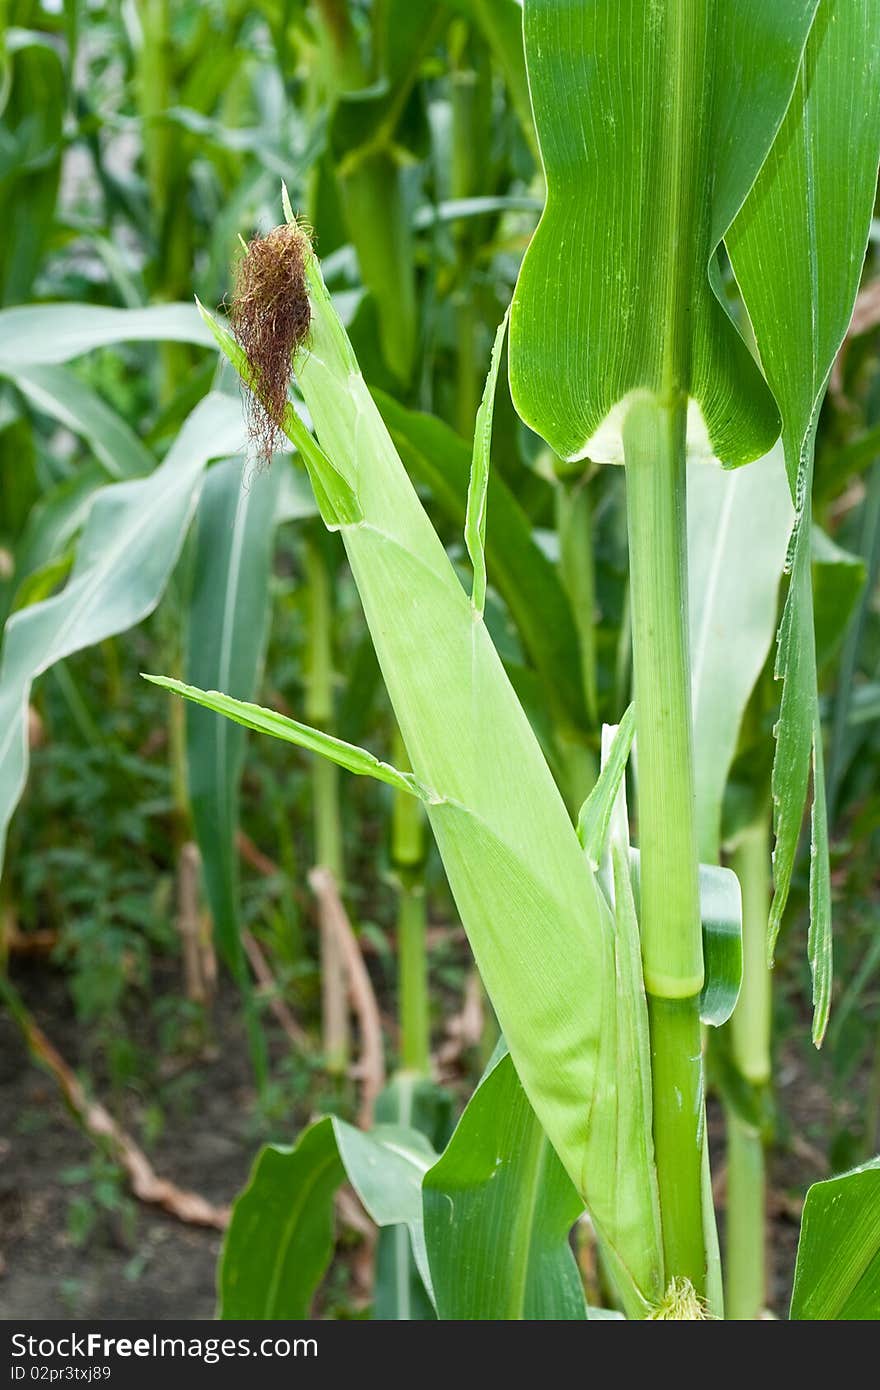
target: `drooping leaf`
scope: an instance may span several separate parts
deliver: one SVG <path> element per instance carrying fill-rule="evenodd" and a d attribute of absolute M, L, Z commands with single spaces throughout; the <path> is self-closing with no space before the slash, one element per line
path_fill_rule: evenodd
<path fill-rule="evenodd" d="M 567 1238 L 584 1205 L 549 1143 L 521 1087 L 509 1053 L 497 1054 L 468 1104 L 443 1155 L 426 1174 L 422 1184 L 426 1244 L 439 1318 L 461 1320 L 586 1319 L 583 1285 Z"/>
<path fill-rule="evenodd" d="M 831 368 L 849 322 L 861 272 L 875 196 L 880 145 L 880 109 L 875 98 L 880 78 L 880 5 L 877 0 L 821 0 L 787 116 L 760 175 L 727 237 L 728 250 L 755 332 L 762 364 L 781 411 L 786 467 L 797 514 L 791 580 L 778 640 L 777 675 L 784 681 L 773 775 L 775 893 L 768 932 L 772 951 L 786 906 L 812 767 L 814 787 L 818 787 L 822 733 L 819 719 L 810 560 L 813 457 L 817 417 Z M 810 957 L 813 974 L 814 1040 L 820 1043 L 827 1022 L 831 979 L 831 909 L 828 864 L 828 835 L 821 795 L 814 795 L 812 816 Z"/>
<path fill-rule="evenodd" d="M 402 1224 L 410 1227 L 421 1270 L 428 1276 L 422 1236 L 421 1181 L 436 1156 L 427 1140 L 418 1131 L 383 1125 L 366 1134 L 335 1117 L 324 1117 L 308 1128 L 293 1147 L 266 1146 L 257 1157 L 248 1185 L 237 1199 L 224 1243 L 219 1272 L 219 1316 L 224 1319 L 301 1319 L 307 1317 L 314 1294 L 327 1268 L 333 1249 L 333 1201 L 337 1189 L 347 1177 L 371 1218 L 380 1226 Z"/>
<path fill-rule="evenodd" d="M 269 611 L 269 585 L 280 480 L 285 464 L 249 474 L 240 456 L 220 463 L 209 474 L 196 512 L 192 586 L 187 609 L 185 672 L 189 682 L 223 689 L 235 697 L 252 698 L 263 658 Z M 228 964 L 238 958 L 239 922 L 238 853 L 235 840 L 244 738 L 242 727 L 189 704 L 186 723 L 187 778 L 194 828 L 202 857 L 203 873 L 218 946 Z"/>
<path fill-rule="evenodd" d="M 95 464 L 78 469 L 73 475 L 46 491 L 31 509 L 15 552 L 15 579 L 19 584 L 34 571 L 50 562 L 60 554 L 68 551 L 85 522 L 95 497 L 106 482 L 105 471 Z"/>
<path fill-rule="evenodd" d="M 790 1315 L 792 1320 L 876 1320 L 880 1315 L 880 1157 L 859 1168 L 811 1186 L 804 1205 Z"/>
<path fill-rule="evenodd" d="M 785 113 L 817 0 L 791 0 L 783 6 L 752 0 L 715 6 L 687 2 L 660 6 L 633 0 L 607 5 L 569 0 L 525 0 L 525 49 L 535 119 L 547 184 L 547 204 L 522 266 L 511 313 L 510 383 L 519 414 L 564 458 L 622 462 L 620 427 L 628 403 L 638 391 L 684 390 L 690 397 L 688 440 L 690 453 L 737 465 L 767 452 L 779 432 L 777 410 L 761 374 L 730 318 L 715 252 L 754 180 Z"/>
<path fill-rule="evenodd" d="M 716 862 L 720 853 L 722 801 L 745 708 L 772 645 L 777 622 L 778 595 L 793 515 L 780 448 L 748 467 L 730 472 L 714 464 L 691 465 L 688 475 L 688 572 L 696 808 L 700 858 L 706 863 Z"/>
<path fill-rule="evenodd" d="M 354 774 L 368 776 L 428 801 L 430 795 L 411 774 L 399 771 L 368 752 L 276 712 L 217 691 L 204 691 L 173 678 L 144 674 L 144 679 L 245 727 L 280 739 L 319 754 Z"/>
<path fill-rule="evenodd" d="M 140 341 L 172 341 L 209 345 L 212 337 L 192 304 L 179 303 L 160 304 L 143 308 L 121 309 L 65 302 L 46 305 L 30 305 L 0 310 L 0 374 L 13 375 L 20 369 L 64 363 L 87 352 L 116 343 Z"/>
<path fill-rule="evenodd" d="M 240 404 L 229 397 L 210 394 L 191 414 L 162 465 L 146 478 L 112 484 L 99 491 L 91 506 L 70 578 L 62 592 L 14 614 L 5 627 L 0 670 L 0 853 L 9 823 L 24 786 L 28 768 L 27 705 L 32 682 L 58 660 L 125 630 L 144 618 L 157 605 L 176 561 L 197 500 L 205 466 L 211 458 L 230 454 L 242 445 L 243 426 Z"/>
<path fill-rule="evenodd" d="M 116 479 L 145 475 L 155 467 L 155 458 L 140 441 L 121 416 L 103 401 L 89 385 L 63 366 L 9 367 L 7 375 L 36 409 L 52 417 L 85 440 L 90 446 L 96 459 L 111 478 Z"/>

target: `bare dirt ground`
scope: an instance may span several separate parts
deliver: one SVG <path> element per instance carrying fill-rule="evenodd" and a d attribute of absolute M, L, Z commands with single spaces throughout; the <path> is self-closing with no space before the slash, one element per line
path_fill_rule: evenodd
<path fill-rule="evenodd" d="M 71 1229 L 71 1203 L 76 1195 L 89 1202 L 89 1182 L 66 1185 L 59 1175 L 89 1164 L 96 1150 L 65 1106 L 54 1080 L 33 1063 L 16 1028 L 4 1013 L 0 1018 L 0 1318 L 211 1318 L 215 1310 L 215 1268 L 221 1241 L 220 1232 L 187 1224 L 151 1206 L 126 1200 L 123 1212 L 101 1211 L 84 1245 L 78 1247 Z M 239 1024 L 222 1026 L 211 1054 L 197 1059 L 183 1102 L 165 1110 L 163 1132 L 147 1152 L 158 1173 L 220 1205 L 229 1203 L 245 1181 L 258 1143 L 253 1124 L 253 1094 L 246 1044 Z M 78 1064 L 77 1039 L 82 1035 L 67 1002 L 63 983 L 45 967 L 30 969 L 17 980 L 37 1021 L 73 1068 Z M 239 1019 L 234 992 L 223 990 L 214 1011 L 220 1017 Z M 126 1103 L 123 1118 L 129 1133 L 139 1142 L 137 1104 Z"/>
<path fill-rule="evenodd" d="M 205 1319 L 215 1314 L 215 1270 L 222 1237 L 217 1231 L 192 1226 L 131 1198 L 122 1182 L 123 1211 L 101 1211 L 85 1242 L 77 1245 L 70 1204 L 89 1196 L 89 1182 L 65 1183 L 63 1174 L 88 1166 L 96 1150 L 66 1108 L 54 1080 L 33 1063 L 14 1024 L 0 1012 L 0 1319 L 92 1318 Z M 196 1059 L 183 1076 L 182 1100 L 164 1107 L 164 1127 L 155 1143 L 146 1143 L 138 1099 L 126 1096 L 114 1112 L 145 1151 L 159 1174 L 219 1205 L 228 1204 L 242 1187 L 260 1141 L 255 1126 L 251 1072 L 235 990 L 226 983 L 214 1005 L 214 1050 Z M 826 1087 L 808 1053 L 786 1052 L 779 1068 L 780 1144 L 770 1160 L 770 1289 L 772 1311 L 784 1318 L 789 1299 L 802 1197 L 808 1183 L 822 1177 L 832 1113 Z M 14 978 L 36 1020 L 74 1069 L 83 1061 L 76 1053 L 84 1032 L 74 1017 L 63 976 L 46 963 L 19 966 Z M 719 1161 L 713 1163 L 723 1239 L 723 1120 L 716 1102 L 710 1108 L 710 1136 Z M 306 1115 L 292 1118 L 288 1137 L 293 1137 Z M 286 1040 L 273 1038 L 275 1052 L 287 1047 Z"/>

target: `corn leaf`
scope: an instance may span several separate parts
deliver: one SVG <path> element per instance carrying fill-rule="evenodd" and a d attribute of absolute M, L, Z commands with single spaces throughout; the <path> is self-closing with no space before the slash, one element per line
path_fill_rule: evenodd
<path fill-rule="evenodd" d="M 722 802 L 745 708 L 771 648 L 777 623 L 778 597 L 793 514 L 780 447 L 749 467 L 731 472 L 714 465 L 691 465 L 688 476 L 688 560 L 695 787 L 700 858 L 706 863 L 716 863 L 720 855 Z"/>
<path fill-rule="evenodd" d="M 335 1194 L 345 1177 L 329 1118 L 305 1131 L 294 1148 L 267 1146 L 258 1153 L 247 1186 L 235 1202 L 219 1265 L 219 1318 L 265 1320 L 276 1318 L 302 1319 L 308 1317 L 311 1301 L 333 1253 L 333 1205 Z"/>
<path fill-rule="evenodd" d="M 521 1087 L 507 1050 L 496 1055 L 472 1096 L 443 1155 L 426 1174 L 422 1183 L 425 1240 L 439 1318 L 456 1320 L 585 1319 L 587 1315 L 582 1283 L 567 1236 L 584 1205 L 547 1139 Z"/>
<path fill-rule="evenodd" d="M 474 571 L 472 597 L 474 608 L 481 617 L 484 612 L 487 580 L 485 551 L 486 517 L 495 393 L 508 317 L 506 312 L 494 339 L 489 370 L 475 424 L 472 461 L 468 488 L 464 534 L 468 552 Z"/>
<path fill-rule="evenodd" d="M 790 1313 L 792 1320 L 876 1320 L 880 1315 L 880 1157 L 859 1168 L 809 1187 L 804 1207 Z"/>
<path fill-rule="evenodd" d="M 109 406 L 86 382 L 64 367 L 54 366 L 17 367 L 6 373 L 35 409 L 50 416 L 88 442 L 96 459 L 112 480 L 148 474 L 155 466 L 155 458 L 140 441 L 121 416 Z"/>
<path fill-rule="evenodd" d="M 367 1134 L 334 1117 L 324 1117 L 308 1128 L 293 1147 L 267 1146 L 258 1154 L 247 1186 L 235 1202 L 223 1248 L 219 1272 L 220 1317 L 224 1319 L 302 1319 L 308 1316 L 312 1299 L 327 1267 L 333 1250 L 333 1203 L 336 1191 L 347 1177 L 376 1225 L 405 1224 L 412 1229 L 421 1268 L 427 1273 L 421 1229 L 421 1181 L 437 1155 L 419 1131 L 381 1125 Z"/>
<path fill-rule="evenodd" d="M 212 337 L 192 304 L 163 304 L 137 309 L 121 309 L 66 302 L 47 305 L 29 305 L 0 310 L 0 374 L 14 376 L 19 369 L 64 363 L 87 352 L 115 343 L 141 341 L 176 341 L 209 346 Z"/>
<path fill-rule="evenodd" d="M 204 691 L 176 679 L 143 673 L 144 679 L 245 727 L 280 739 L 321 755 L 352 773 L 370 776 L 395 788 L 428 800 L 431 794 L 409 773 L 402 772 L 383 762 L 367 751 L 276 712 L 214 690 Z"/>
<path fill-rule="evenodd" d="M 76 473 L 46 491 L 29 512 L 23 533 L 15 549 L 15 578 L 19 586 L 34 572 L 52 562 L 60 555 L 69 553 L 87 518 L 95 497 L 106 483 L 106 476 L 103 469 L 93 462 L 78 469 Z M 15 607 L 23 606 L 17 593 Z"/>
<path fill-rule="evenodd" d="M 231 458 L 209 471 L 196 514 L 192 585 L 187 611 L 185 669 L 188 680 L 205 686 L 218 687 L 244 699 L 254 694 L 264 653 L 269 607 L 269 582 L 281 470 L 280 466 L 250 476 L 241 458 Z M 186 747 L 189 795 L 218 948 L 229 965 L 240 960 L 237 830 L 239 787 L 244 749 L 244 733 L 240 725 L 214 717 L 192 704 L 187 709 Z"/>
<path fill-rule="evenodd" d="M 751 0 L 712 6 L 703 3 L 647 4 L 640 0 L 605 5 L 574 0 L 525 0 L 525 49 L 535 119 L 547 184 L 547 205 L 523 263 L 511 310 L 510 383 L 520 416 L 563 457 L 622 462 L 621 419 L 634 392 L 662 390 L 670 370 L 691 398 L 687 439 L 691 454 L 738 464 L 765 454 L 779 433 L 778 411 L 757 366 L 730 318 L 715 252 L 761 166 L 787 108 L 817 0 L 790 0 L 782 6 Z"/>
<path fill-rule="evenodd" d="M 223 395 L 208 395 L 191 414 L 162 464 L 146 478 L 110 484 L 93 499 L 69 581 L 60 593 L 14 614 L 5 627 L 0 674 L 0 855 L 10 820 L 24 787 L 28 767 L 27 708 L 32 682 L 58 660 L 132 627 L 155 608 L 171 575 L 196 504 L 206 465 L 213 458 L 230 454 L 242 445 L 243 425 L 240 403 Z"/>
<path fill-rule="evenodd" d="M 880 3 L 876 0 L 822 0 L 786 119 L 757 182 L 727 238 L 730 257 L 751 318 L 763 367 L 781 410 L 786 467 L 796 515 L 790 585 L 778 639 L 776 675 L 784 681 L 773 776 L 775 894 L 770 916 L 769 943 L 772 954 L 788 896 L 812 767 L 814 787 L 812 825 L 809 953 L 813 977 L 814 1041 L 821 1042 L 829 1014 L 832 965 L 830 882 L 827 827 L 820 783 L 822 730 L 819 720 L 810 561 L 812 480 L 816 422 L 831 368 L 849 322 L 861 272 L 875 196 L 880 138 L 880 110 L 875 97 L 880 79 Z"/>

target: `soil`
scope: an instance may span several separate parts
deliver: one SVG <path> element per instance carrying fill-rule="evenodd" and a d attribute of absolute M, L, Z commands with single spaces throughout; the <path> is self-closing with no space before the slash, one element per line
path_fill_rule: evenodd
<path fill-rule="evenodd" d="M 5 1013 L 0 1013 L 0 1316 L 5 1319 L 94 1318 L 204 1319 L 215 1316 L 215 1266 L 222 1237 L 218 1231 L 186 1224 L 156 1208 L 133 1202 L 120 1186 L 121 1211 L 101 1211 L 84 1244 L 76 1243 L 70 1207 L 75 1197 L 89 1201 L 89 1183 L 66 1184 L 59 1175 L 90 1164 L 96 1150 L 66 1108 L 53 1078 L 32 1063 L 18 1030 Z M 224 1021 L 211 1052 L 203 1054 L 192 1064 L 187 1103 L 165 1108 L 162 1133 L 153 1145 L 144 1144 L 136 1102 L 111 1107 L 130 1135 L 146 1149 L 157 1173 L 219 1205 L 228 1204 L 245 1182 L 258 1143 L 253 1118 L 254 1095 L 246 1045 L 234 990 L 224 985 L 215 1006 L 215 1015 Z M 37 1021 L 71 1067 L 78 1068 L 82 1029 L 73 1016 L 64 980 L 46 964 L 16 971 L 15 982 Z"/>
<path fill-rule="evenodd" d="M 89 1163 L 96 1150 L 66 1109 L 54 1080 L 33 1063 L 14 1024 L 0 1011 L 0 1319 L 213 1318 L 215 1311 L 215 1268 L 221 1241 L 219 1232 L 192 1226 L 126 1196 L 123 1212 L 102 1212 L 83 1243 L 77 1243 L 71 1219 L 71 1200 L 89 1192 L 89 1182 L 71 1186 L 61 1175 Z M 233 986 L 224 984 L 214 1007 L 216 1027 L 213 1052 L 199 1056 L 175 1078 L 188 1100 L 165 1107 L 162 1133 L 152 1145 L 144 1142 L 144 1107 L 129 1095 L 111 1109 L 145 1151 L 159 1174 L 221 1206 L 230 1202 L 243 1185 L 260 1140 L 255 1123 L 255 1099 L 239 1004 Z M 802 1197 L 808 1183 L 827 1174 L 824 1157 L 834 1120 L 826 1078 L 807 1053 L 786 1053 L 778 1070 L 781 1143 L 770 1159 L 769 1291 L 773 1313 L 783 1317 L 789 1301 Z M 17 966 L 14 979 L 36 1020 L 72 1067 L 81 1066 L 82 1025 L 75 1019 L 63 975 L 45 962 Z M 721 1153 L 724 1119 L 713 1101 L 709 1119 L 712 1147 Z M 723 1235 L 724 1156 L 712 1162 Z M 271 1039 L 275 1057 L 290 1049 L 284 1037 Z M 291 1136 L 307 1116 L 304 1109 L 289 1126 Z M 93 1093 L 107 1102 L 100 1078 L 93 1082 Z M 94 1078 L 101 1065 L 90 1057 L 88 1073 Z"/>

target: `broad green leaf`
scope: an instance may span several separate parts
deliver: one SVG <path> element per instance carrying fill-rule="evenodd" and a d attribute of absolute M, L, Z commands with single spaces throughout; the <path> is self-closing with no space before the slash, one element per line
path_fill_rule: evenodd
<path fill-rule="evenodd" d="M 792 1320 L 876 1320 L 880 1315 L 880 1157 L 861 1167 L 810 1187 L 804 1206 L 790 1313 Z"/>
<path fill-rule="evenodd" d="M 5 627 L 0 670 L 0 853 L 4 844 L 9 822 L 24 787 L 28 767 L 27 708 L 32 682 L 58 660 L 132 627 L 156 607 L 176 561 L 198 497 L 204 470 L 209 460 L 232 453 L 241 445 L 243 426 L 240 404 L 227 396 L 211 394 L 191 414 L 162 464 L 147 478 L 112 484 L 100 490 L 92 503 L 68 584 L 59 594 L 13 615 Z"/>
<path fill-rule="evenodd" d="M 50 416 L 87 441 L 101 466 L 111 478 L 116 479 L 145 475 L 153 470 L 156 461 L 119 414 L 115 411 L 84 381 L 62 366 L 8 368 L 9 377 L 35 409 Z"/>
<path fill-rule="evenodd" d="M 485 551 L 486 517 L 495 393 L 508 317 L 506 312 L 494 339 L 489 370 L 475 425 L 472 461 L 468 489 L 464 534 L 468 553 L 474 570 L 472 601 L 477 613 L 482 615 L 485 607 L 486 585 L 487 580 Z"/>
<path fill-rule="evenodd" d="M 20 369 L 64 363 L 87 352 L 116 343 L 140 341 L 176 341 L 204 345 L 210 345 L 211 335 L 192 304 L 158 304 L 143 308 L 121 309 L 65 302 L 56 304 L 23 306 L 0 311 L 0 375 L 14 375 Z"/>
<path fill-rule="evenodd" d="M 536 542 L 530 521 L 496 470 L 489 477 L 487 505 L 492 521 L 486 536 L 486 557 L 493 585 L 507 605 L 529 657 L 542 678 L 549 706 L 578 728 L 586 721 L 578 656 L 578 640 L 569 602 L 556 570 Z M 437 505 L 456 527 L 464 524 L 470 462 L 467 445 L 451 428 L 432 416 L 408 410 L 391 397 L 374 390 L 373 395 L 393 441 L 413 481 L 428 488 Z"/>
<path fill-rule="evenodd" d="M 611 5 L 570 0 L 524 0 L 524 34 L 531 95 L 547 185 L 547 205 L 523 263 L 511 310 L 510 386 L 519 415 L 564 458 L 622 462 L 621 423 L 629 402 L 639 393 L 678 390 L 689 394 L 688 447 L 693 456 L 714 455 L 727 464 L 740 464 L 767 452 L 779 432 L 778 414 L 766 384 L 730 316 L 715 253 L 760 168 L 787 108 L 817 0 L 790 0 L 782 6 L 754 0 L 715 5 L 689 0 L 666 5 L 627 0 Z"/>
<path fill-rule="evenodd" d="M 763 368 L 781 410 L 787 474 L 797 513 L 790 586 L 778 638 L 777 675 L 784 681 L 773 776 L 775 894 L 770 917 L 770 948 L 772 953 L 788 896 L 811 772 L 816 790 L 812 813 L 810 958 L 813 975 L 814 1040 L 820 1043 L 827 1022 L 831 982 L 831 916 L 828 836 L 819 784 L 822 733 L 818 709 L 810 557 L 813 454 L 818 413 L 831 368 L 848 326 L 860 278 L 875 197 L 880 146 L 880 110 L 875 99 L 880 79 L 880 3 L 876 0 L 821 0 L 789 110 L 768 158 L 727 239 L 727 248 L 752 322 Z"/>
<path fill-rule="evenodd" d="M 192 583 L 187 610 L 185 668 L 188 680 L 244 698 L 253 697 L 263 659 L 269 612 L 269 589 L 279 485 L 285 463 L 258 473 L 248 469 L 239 456 L 217 465 L 208 474 L 196 515 Z M 195 831 L 202 857 L 203 875 L 219 948 L 228 964 L 239 958 L 239 921 L 238 854 L 235 839 L 238 822 L 239 788 L 244 750 L 244 733 L 240 726 L 191 705 L 187 709 L 186 745 L 189 794 Z"/>
<path fill-rule="evenodd" d="M 587 1315 L 582 1283 L 567 1236 L 584 1205 L 548 1141 L 521 1086 L 508 1052 L 494 1060 L 471 1098 L 444 1153 L 425 1176 L 422 1184 L 425 1238 L 439 1318 L 457 1320 L 538 1320 L 585 1319 Z"/>
<path fill-rule="evenodd" d="M 304 1319 L 308 1316 L 312 1299 L 333 1252 L 333 1205 L 335 1194 L 345 1177 L 330 1119 L 323 1119 L 304 1132 L 294 1148 L 264 1147 L 256 1159 L 246 1188 L 235 1202 L 223 1247 L 218 1275 L 219 1317 L 223 1319 Z"/>
<path fill-rule="evenodd" d="M 15 581 L 20 584 L 31 573 L 49 563 L 61 553 L 67 552 L 86 520 L 95 497 L 107 480 L 104 470 L 94 463 L 79 469 L 70 477 L 46 491 L 30 510 L 25 527 L 15 551 Z"/>
<path fill-rule="evenodd" d="M 778 596 L 793 515 L 780 447 L 749 467 L 729 472 L 715 464 L 690 466 L 688 477 L 688 562 L 695 786 L 700 859 L 707 863 L 717 862 L 720 853 L 722 800 L 746 705 L 771 648 L 777 623 Z"/>
<path fill-rule="evenodd" d="M 276 712 L 217 691 L 205 691 L 188 685 L 176 679 L 143 673 L 145 679 L 202 707 L 254 731 L 264 733 L 321 755 L 352 773 L 368 776 L 428 801 L 431 794 L 409 773 L 401 772 L 364 750 Z"/>
<path fill-rule="evenodd" d="M 324 1117 L 308 1128 L 293 1147 L 266 1146 L 257 1157 L 248 1185 L 236 1201 L 222 1251 L 219 1273 L 219 1316 L 224 1319 L 306 1319 L 314 1294 L 327 1268 L 333 1249 L 333 1201 L 337 1188 L 347 1178 L 376 1225 L 409 1225 L 421 1270 L 428 1276 L 422 1236 L 421 1181 L 437 1155 L 419 1131 L 380 1125 L 367 1134 L 334 1117 Z"/>

